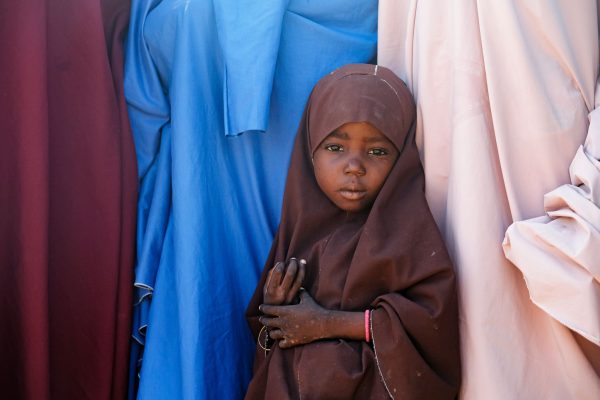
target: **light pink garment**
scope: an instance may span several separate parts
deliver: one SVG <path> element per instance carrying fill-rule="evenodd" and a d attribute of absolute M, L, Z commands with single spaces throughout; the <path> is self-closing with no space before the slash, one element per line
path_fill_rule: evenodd
<path fill-rule="evenodd" d="M 590 114 L 590 124 L 588 136 L 585 144 L 579 148 L 570 166 L 571 184 L 565 184 L 548 193 L 544 199 L 545 216 L 513 223 L 508 229 L 504 243 L 505 255 L 523 272 L 532 301 L 549 314 L 596 345 L 600 346 L 600 235 L 600 156 L 600 107 Z"/>
<path fill-rule="evenodd" d="M 587 338 L 593 351 L 597 348 L 600 325 L 600 252 L 599 239 L 600 169 L 597 160 L 600 155 L 600 111 L 591 114 L 592 124 L 588 132 L 588 114 L 600 105 L 594 102 L 599 65 L 597 0 L 380 0 L 378 63 L 389 67 L 406 81 L 417 99 L 418 115 L 417 139 L 425 169 L 428 200 L 456 264 L 459 282 L 463 376 L 461 399 L 600 399 L 600 379 L 582 350 L 569 327 Z M 550 216 L 514 225 L 506 243 L 507 253 L 520 269 L 506 260 L 502 246 L 506 230 L 512 223 L 542 216 L 547 211 Z"/>

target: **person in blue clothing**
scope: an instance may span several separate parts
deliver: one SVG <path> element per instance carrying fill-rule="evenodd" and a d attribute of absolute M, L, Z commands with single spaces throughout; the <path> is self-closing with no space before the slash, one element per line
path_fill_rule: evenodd
<path fill-rule="evenodd" d="M 286 171 L 294 139 L 293 134 L 312 86 L 324 73 L 349 62 L 367 62 L 375 57 L 377 24 L 377 0 L 332 0 L 325 2 L 298 0 L 253 1 L 243 0 L 133 0 L 125 74 L 125 90 L 137 153 L 140 188 L 138 211 L 136 283 L 137 304 L 134 310 L 134 349 L 132 353 L 130 398 L 241 399 L 250 380 L 254 343 L 243 316 L 278 224 Z"/>

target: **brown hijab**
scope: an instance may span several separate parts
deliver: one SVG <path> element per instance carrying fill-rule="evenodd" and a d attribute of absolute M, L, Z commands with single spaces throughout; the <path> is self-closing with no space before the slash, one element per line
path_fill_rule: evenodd
<path fill-rule="evenodd" d="M 372 343 L 339 339 L 319 341 L 283 350 L 275 345 L 267 355 L 258 347 L 256 355 L 254 375 L 249 387 L 246 399 L 352 399 L 396 398 L 401 399 L 453 399 L 457 394 L 460 376 L 457 308 L 453 268 L 424 196 L 424 177 L 414 139 L 415 106 L 410 93 L 402 81 L 388 69 L 372 65 L 347 65 L 322 78 L 313 89 L 298 130 L 285 189 L 281 223 L 260 281 L 246 313 L 255 337 L 260 330 L 258 305 L 262 304 L 262 291 L 268 271 L 278 262 L 294 257 L 307 259 L 306 274 L 303 286 L 320 305 L 329 309 L 356 311 L 372 310 Z M 311 157 L 317 146 L 330 133 L 347 122 L 368 122 L 380 130 L 399 150 L 400 154 L 371 208 L 361 213 L 348 213 L 336 207 L 319 189 L 314 175 Z"/>

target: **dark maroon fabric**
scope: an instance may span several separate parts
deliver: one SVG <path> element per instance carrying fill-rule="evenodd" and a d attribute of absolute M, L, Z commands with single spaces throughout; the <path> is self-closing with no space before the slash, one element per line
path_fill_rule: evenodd
<path fill-rule="evenodd" d="M 123 399 L 126 395 L 135 231 L 136 173 L 134 148 L 129 129 L 123 92 L 123 41 L 129 17 L 129 2 L 121 0 L 56 0 L 48 1 L 0 1 L 0 371 L 1 397 L 9 399 Z"/>
<path fill-rule="evenodd" d="M 263 288 L 268 271 L 279 261 L 286 261 L 293 257 L 307 261 L 303 286 L 320 305 L 328 309 L 350 311 L 371 310 L 371 343 L 340 339 L 319 341 L 287 349 L 274 345 L 268 353 L 257 347 L 254 374 L 246 395 L 246 399 L 383 399 L 388 398 L 424 400 L 454 399 L 458 392 L 460 373 L 457 303 L 453 268 L 441 237 L 425 200 L 423 172 L 414 138 L 416 112 L 412 96 L 402 81 L 387 68 L 359 64 L 342 67 L 319 81 L 310 96 L 296 138 L 285 189 L 281 222 L 259 283 L 247 311 L 250 326 L 256 338 L 261 328 L 258 308 L 263 301 Z M 316 147 L 330 133 L 347 122 L 368 122 L 379 129 L 399 150 L 399 155 L 371 208 L 357 213 L 348 213 L 336 207 L 320 189 L 315 178 L 311 158 Z"/>

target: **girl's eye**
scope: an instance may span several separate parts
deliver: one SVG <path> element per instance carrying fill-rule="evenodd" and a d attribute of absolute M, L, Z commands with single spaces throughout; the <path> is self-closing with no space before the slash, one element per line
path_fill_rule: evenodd
<path fill-rule="evenodd" d="M 331 152 L 338 152 L 343 151 L 343 147 L 339 145 L 335 144 L 329 144 L 325 146 L 325 149 Z"/>
<path fill-rule="evenodd" d="M 384 156 L 389 154 L 389 153 L 386 149 L 382 148 L 373 148 L 368 150 L 368 154 L 370 155 L 379 156 Z"/>

